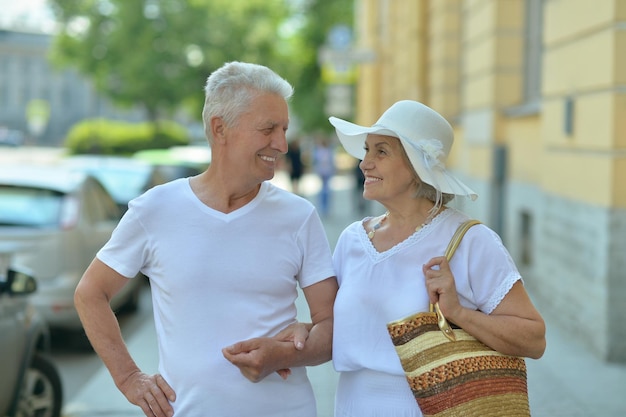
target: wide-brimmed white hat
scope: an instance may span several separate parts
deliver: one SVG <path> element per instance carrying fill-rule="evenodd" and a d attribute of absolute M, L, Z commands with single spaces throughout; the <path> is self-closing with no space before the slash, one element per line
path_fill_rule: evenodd
<path fill-rule="evenodd" d="M 399 139 L 404 148 L 413 167 L 421 180 L 443 193 L 469 197 L 474 200 L 479 196 L 449 172 L 444 165 L 454 140 L 453 130 L 449 123 L 437 112 L 421 103 L 409 100 L 403 100 L 395 103 L 387 110 L 383 114 L 373 126 L 365 127 L 334 117 L 329 118 L 330 123 L 335 127 L 337 135 L 343 146 L 350 155 L 362 160 L 365 155 L 365 141 L 368 134 L 376 134 L 395 137 Z"/>

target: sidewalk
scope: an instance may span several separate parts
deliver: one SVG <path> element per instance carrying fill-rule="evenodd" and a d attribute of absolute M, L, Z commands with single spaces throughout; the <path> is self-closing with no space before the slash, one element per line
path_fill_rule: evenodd
<path fill-rule="evenodd" d="M 529 395 L 532 417 L 551 417 L 555 416 L 580 417 L 587 416 L 620 417 L 626 416 L 626 364 L 611 364 L 603 362 L 557 327 L 551 324 L 550 317 L 545 317 L 547 325 L 547 350 L 540 360 L 527 360 Z"/>

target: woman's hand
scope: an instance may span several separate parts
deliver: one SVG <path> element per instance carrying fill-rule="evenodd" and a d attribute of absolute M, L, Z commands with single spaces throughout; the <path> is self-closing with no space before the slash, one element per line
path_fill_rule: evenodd
<path fill-rule="evenodd" d="M 309 333 L 314 324 L 310 323 L 305 323 L 297 322 L 288 326 L 272 338 L 279 341 L 291 341 L 294 343 L 294 347 L 298 350 L 302 350 L 307 339 L 308 339 Z"/>
<path fill-rule="evenodd" d="M 459 302 L 457 291 L 453 275 L 446 257 L 444 255 L 430 259 L 427 263 L 423 265 L 423 271 L 429 299 L 432 304 L 439 303 L 439 307 L 446 318 L 453 322 L 456 322 L 454 318 L 461 314 L 463 308 Z"/>
<path fill-rule="evenodd" d="M 290 325 L 277 334 L 274 339 L 281 341 L 294 341 L 294 347 L 298 350 L 302 350 L 306 340 L 312 327 L 312 323 L 303 323 L 297 322 Z M 276 371 L 285 381 L 291 373 L 290 368 L 286 368 Z"/>

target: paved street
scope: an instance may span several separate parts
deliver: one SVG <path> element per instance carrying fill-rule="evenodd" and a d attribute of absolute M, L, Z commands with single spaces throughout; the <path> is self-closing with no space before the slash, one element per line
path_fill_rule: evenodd
<path fill-rule="evenodd" d="M 581 417 L 585 416 L 626 417 L 626 365 L 608 364 L 599 360 L 588 351 L 551 324 L 550 318 L 546 317 L 548 328 L 548 346 L 544 357 L 539 360 L 527 360 L 531 409 L 533 417 Z M 114 386 L 106 370 L 100 367 L 93 375 L 66 403 L 64 417 L 127 416 L 142 416 L 141 412 L 129 404 Z M 353 213 L 352 178 L 339 176 L 333 183 L 334 197 L 332 213 L 324 221 L 332 247 L 344 226 L 360 217 Z M 149 318 L 127 339 L 129 348 L 145 371 L 156 371 L 157 358 L 153 322 Z M 332 417 L 334 394 L 337 378 L 331 363 L 308 369 L 318 401 L 318 417 Z M 308 176 L 303 179 L 302 189 L 305 196 L 315 202 L 315 193 L 319 184 L 314 176 Z M 288 188 L 286 177 L 281 174 L 274 181 Z M 141 309 L 150 309 L 149 297 L 143 297 Z M 304 321 L 308 318 L 305 306 L 301 305 L 299 314 Z M 377 207 L 372 205 L 372 210 L 376 211 Z"/>

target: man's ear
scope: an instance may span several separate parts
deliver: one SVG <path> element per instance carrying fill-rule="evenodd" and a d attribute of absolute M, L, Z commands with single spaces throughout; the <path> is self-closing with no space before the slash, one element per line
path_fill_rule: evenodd
<path fill-rule="evenodd" d="M 225 126 L 223 118 L 218 116 L 215 116 L 210 119 L 210 127 L 213 139 L 216 142 L 223 142 L 225 137 L 225 132 L 226 126 Z"/>

